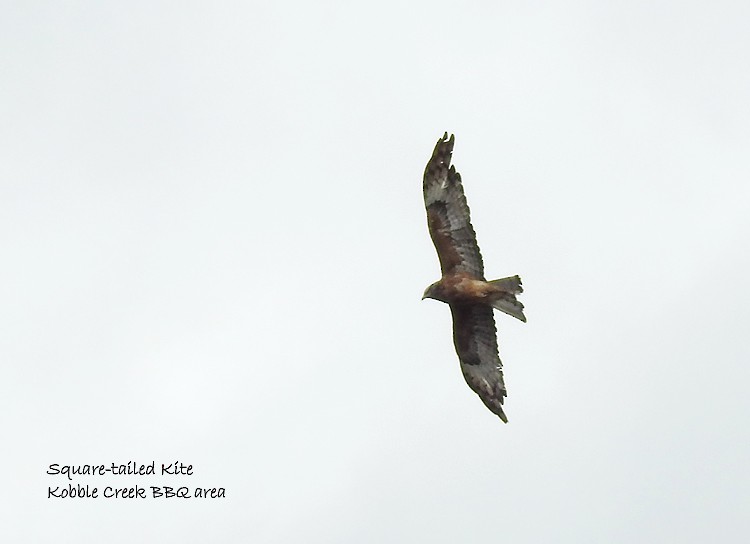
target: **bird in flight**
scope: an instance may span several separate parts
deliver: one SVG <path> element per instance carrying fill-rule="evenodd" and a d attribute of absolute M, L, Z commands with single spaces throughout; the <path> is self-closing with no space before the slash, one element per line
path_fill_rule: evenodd
<path fill-rule="evenodd" d="M 515 297 L 523 290 L 519 275 L 490 281 L 485 280 L 483 262 L 472 225 L 460 175 L 450 163 L 455 138 L 446 134 L 439 140 L 426 167 L 423 180 L 423 190 L 430 235 L 436 248 L 441 266 L 442 278 L 428 287 L 422 298 L 432 298 L 448 304 L 452 314 L 454 343 L 464 377 L 471 388 L 491 411 L 507 423 L 507 419 L 502 406 L 506 391 L 498 349 L 493 309 L 499 310 L 524 322 L 523 306 Z"/>

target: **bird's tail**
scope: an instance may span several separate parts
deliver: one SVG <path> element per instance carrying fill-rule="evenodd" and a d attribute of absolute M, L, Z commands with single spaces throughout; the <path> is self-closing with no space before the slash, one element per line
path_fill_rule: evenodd
<path fill-rule="evenodd" d="M 489 284 L 496 288 L 496 293 L 492 295 L 491 304 L 493 307 L 526 323 L 526 318 L 523 313 L 523 304 L 516 299 L 516 294 L 523 292 L 520 276 L 514 276 L 490 281 Z"/>

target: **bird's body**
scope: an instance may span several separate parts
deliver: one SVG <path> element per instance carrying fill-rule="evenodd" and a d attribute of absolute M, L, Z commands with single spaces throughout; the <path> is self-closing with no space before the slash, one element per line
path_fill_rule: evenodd
<path fill-rule="evenodd" d="M 522 305 L 515 296 L 523 291 L 518 275 L 491 281 L 485 281 L 482 259 L 470 219 L 469 209 L 464 194 L 460 176 L 450 164 L 455 137 L 446 134 L 438 142 L 425 170 L 423 187 L 429 230 L 441 264 L 442 278 L 426 288 L 423 298 L 432 298 L 449 304 L 452 313 L 454 343 L 466 381 L 491 411 L 507 422 L 502 406 L 506 392 L 498 350 L 493 307 L 525 322 Z"/>

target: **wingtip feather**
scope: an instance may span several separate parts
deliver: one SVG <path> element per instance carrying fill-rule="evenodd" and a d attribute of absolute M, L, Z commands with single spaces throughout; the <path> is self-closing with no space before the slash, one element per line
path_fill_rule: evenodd
<path fill-rule="evenodd" d="M 504 412 L 500 403 L 496 402 L 491 402 L 482 398 L 484 403 L 490 411 L 499 417 L 504 423 L 508 423 L 508 419 Z"/>

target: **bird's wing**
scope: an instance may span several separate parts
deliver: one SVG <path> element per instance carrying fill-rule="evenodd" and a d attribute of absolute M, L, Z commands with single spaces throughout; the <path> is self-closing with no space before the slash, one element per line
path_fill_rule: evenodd
<path fill-rule="evenodd" d="M 450 163 L 454 140 L 453 134 L 448 140 L 447 132 L 437 143 L 432 156 L 426 167 L 423 180 L 423 190 L 430 234 L 437 251 L 443 275 L 460 272 L 465 272 L 478 279 L 484 279 L 482 259 L 476 239 L 475 232 L 470 222 L 470 215 L 463 189 L 460 175 Z"/>
<path fill-rule="evenodd" d="M 507 423 L 507 419 L 503 411 L 502 406 L 506 391 L 503 378 L 502 365 L 498 352 L 496 329 L 492 307 L 484 304 L 454 304 L 450 304 L 453 320 L 454 343 L 460 361 L 463 374 L 468 384 L 490 410 Z"/>

